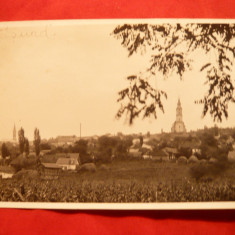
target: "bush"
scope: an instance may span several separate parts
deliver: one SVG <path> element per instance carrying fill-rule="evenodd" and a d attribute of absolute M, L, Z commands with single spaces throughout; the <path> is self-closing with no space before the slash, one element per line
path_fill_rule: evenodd
<path fill-rule="evenodd" d="M 190 172 L 191 176 L 197 180 L 199 180 L 203 178 L 205 179 L 209 178 L 213 179 L 221 175 L 222 174 L 229 168 L 229 164 L 227 162 L 223 161 L 218 161 L 220 162 L 217 162 L 209 164 L 198 164 L 194 165 L 190 168 Z"/>
<path fill-rule="evenodd" d="M 79 169 L 78 170 L 78 171 L 82 171 L 95 172 L 96 171 L 96 167 L 94 163 L 88 163 L 81 165 Z"/>
<path fill-rule="evenodd" d="M 106 171 L 110 169 L 107 165 L 103 164 L 100 166 L 100 170 Z"/>
<path fill-rule="evenodd" d="M 187 164 L 187 158 L 183 156 L 182 156 L 178 158 L 177 163 L 180 164 Z"/>
<path fill-rule="evenodd" d="M 193 163 L 198 163 L 199 161 L 197 157 L 193 155 L 189 158 L 188 162 L 192 164 Z"/>
<path fill-rule="evenodd" d="M 37 158 L 26 158 L 21 155 L 15 159 L 11 161 L 10 165 L 17 171 L 18 171 L 24 168 L 25 169 L 35 167 L 37 164 Z"/>

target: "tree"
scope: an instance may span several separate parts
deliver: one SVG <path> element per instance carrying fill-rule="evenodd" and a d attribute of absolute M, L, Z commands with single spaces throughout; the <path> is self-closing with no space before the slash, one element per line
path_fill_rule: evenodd
<path fill-rule="evenodd" d="M 27 157 L 29 154 L 29 142 L 27 138 L 25 138 L 24 145 L 24 151 Z"/>
<path fill-rule="evenodd" d="M 97 161 L 106 162 L 110 162 L 112 158 L 112 156 L 116 150 L 118 144 L 120 139 L 119 137 L 110 137 L 105 135 L 100 137 L 99 137 L 97 146 L 97 150 L 96 157 Z"/>
<path fill-rule="evenodd" d="M 143 136 L 141 136 L 143 135 L 139 136 L 140 142 L 140 147 L 142 147 L 143 143 Z"/>
<path fill-rule="evenodd" d="M 36 156 L 38 157 L 40 153 L 40 147 L 41 139 L 39 131 L 39 129 L 35 128 L 34 133 L 34 144 Z"/>
<path fill-rule="evenodd" d="M 76 141 L 73 147 L 73 152 L 79 153 L 81 155 L 87 155 L 88 141 L 86 140 L 81 139 L 78 141 Z"/>
<path fill-rule="evenodd" d="M 74 145 L 72 150 L 74 151 L 72 152 L 79 153 L 81 163 L 83 164 L 84 163 L 91 162 L 92 160 L 91 156 L 89 155 L 87 149 L 88 151 L 88 141 L 83 139 L 78 140 L 80 141 L 75 142 L 75 145 Z"/>
<path fill-rule="evenodd" d="M 21 128 L 18 132 L 18 136 L 19 144 L 20 154 L 23 154 L 24 153 L 25 139 L 24 134 L 24 130 L 21 126 Z"/>
<path fill-rule="evenodd" d="M 40 150 L 51 150 L 51 145 L 47 142 L 45 143 L 41 143 L 40 146 Z"/>
<path fill-rule="evenodd" d="M 9 151 L 5 143 L 3 143 L 1 149 L 2 158 L 4 159 L 9 155 Z"/>
<path fill-rule="evenodd" d="M 121 106 L 117 113 L 116 117 L 120 118 L 125 112 L 131 125 L 134 119 L 142 115 L 143 118 L 153 116 L 157 119 L 157 109 L 161 110 L 164 114 L 164 108 L 162 102 L 163 98 L 167 99 L 166 91 L 158 90 L 151 84 L 151 78 L 155 79 L 159 79 L 159 75 L 164 78 L 168 78 L 173 73 L 177 74 L 181 80 L 186 70 L 191 70 L 193 61 L 190 57 L 194 51 L 198 51 L 208 56 L 208 61 L 202 65 L 201 70 L 205 72 L 205 83 L 208 87 L 208 90 L 204 97 L 200 98 L 194 102 L 198 104 L 203 104 L 203 117 L 209 112 L 214 121 L 222 121 L 222 119 L 228 117 L 228 104 L 235 102 L 234 93 L 234 82 L 232 79 L 232 68 L 235 55 L 234 38 L 235 40 L 235 24 L 178 24 L 126 24 L 117 26 L 112 33 L 117 39 L 121 40 L 122 46 L 128 50 L 130 56 L 139 52 L 144 53 L 150 49 L 152 53 L 146 71 L 137 75 L 131 75 L 127 77 L 130 86 L 120 91 L 118 102 L 121 102 Z M 210 60 L 209 52 L 215 56 L 215 60 Z"/>

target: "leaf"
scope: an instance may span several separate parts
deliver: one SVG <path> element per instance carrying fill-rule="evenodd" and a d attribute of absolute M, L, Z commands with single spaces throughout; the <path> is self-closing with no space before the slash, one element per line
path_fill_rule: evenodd
<path fill-rule="evenodd" d="M 211 63 L 206 63 L 208 64 L 203 65 L 200 70 L 200 72 L 201 72 L 207 68 L 207 67 L 211 66 Z"/>

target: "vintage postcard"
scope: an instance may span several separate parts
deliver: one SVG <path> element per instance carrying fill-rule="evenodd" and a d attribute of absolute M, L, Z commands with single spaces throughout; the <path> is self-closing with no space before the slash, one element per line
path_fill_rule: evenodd
<path fill-rule="evenodd" d="M 86 209 L 235 209 L 235 203 L 235 27 L 235 20 L 148 19 L 142 20 L 121 20 L 89 20 L 6 22 L 0 23 L 0 109 L 0 207 L 27 208 Z"/>

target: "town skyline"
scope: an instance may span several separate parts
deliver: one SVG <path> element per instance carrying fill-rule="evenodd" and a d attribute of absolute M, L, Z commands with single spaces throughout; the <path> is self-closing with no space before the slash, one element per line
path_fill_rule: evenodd
<path fill-rule="evenodd" d="M 205 91 L 203 76 L 199 75 L 200 65 L 196 64 L 192 70 L 185 73 L 182 81 L 173 75 L 167 80 L 161 79 L 157 80 L 156 86 L 166 91 L 169 99 L 163 101 L 165 113 L 157 112 L 157 119 L 152 118 L 143 120 L 141 117 L 135 120 L 133 125 L 129 126 L 125 118 L 118 120 L 114 118 L 120 106 L 117 102 L 118 94 L 128 83 L 125 77 L 144 70 L 148 61 L 146 56 L 136 56 L 129 58 L 127 53 L 117 40 L 110 35 L 116 24 L 98 25 L 94 24 L 87 25 L 55 26 L 46 27 L 46 25 L 36 26 L 9 27 L 0 33 L 0 46 L 4 55 L 0 60 L 0 87 L 0 104 L 4 111 L 0 116 L 0 139 L 11 139 L 14 122 L 18 131 L 21 125 L 29 139 L 33 139 L 34 128 L 39 128 L 42 138 L 48 138 L 60 135 L 79 135 L 80 123 L 82 123 L 82 135 L 87 136 L 121 132 L 125 134 L 138 133 L 160 133 L 162 129 L 166 132 L 170 132 L 173 123 L 176 117 L 176 104 L 180 97 L 183 111 L 183 118 L 187 131 L 201 129 L 205 126 L 211 127 L 215 124 L 219 127 L 234 127 L 235 113 L 234 104 L 229 106 L 229 118 L 221 123 L 214 123 L 210 114 L 201 119 L 203 105 L 198 105 L 193 102 L 201 98 Z"/>

